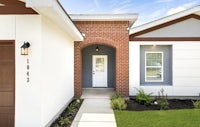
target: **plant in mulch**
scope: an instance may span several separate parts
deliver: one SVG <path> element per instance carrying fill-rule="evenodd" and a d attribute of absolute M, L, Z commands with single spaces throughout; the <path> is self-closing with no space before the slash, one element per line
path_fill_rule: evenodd
<path fill-rule="evenodd" d="M 136 94 L 136 100 L 139 104 L 146 105 L 151 105 L 153 101 L 151 98 L 151 94 L 153 93 L 146 94 L 148 93 L 145 93 L 143 89 L 139 88 L 141 89 L 134 88 L 139 92 Z"/>
<path fill-rule="evenodd" d="M 110 99 L 111 97 L 111 101 L 112 100 L 119 98 L 122 98 L 122 96 L 119 92 L 115 92 L 111 95 Z"/>
<path fill-rule="evenodd" d="M 110 104 L 112 109 L 115 110 L 122 110 L 126 109 L 127 105 L 125 102 L 125 101 L 120 93 L 116 92 L 114 93 L 113 93 L 111 97 L 111 101 Z"/>
<path fill-rule="evenodd" d="M 157 101 L 158 106 L 159 104 L 160 110 L 165 110 L 169 109 L 169 103 L 167 99 L 167 95 L 168 94 L 164 95 L 164 89 L 162 88 L 158 93 L 158 98 L 155 99 L 157 100 L 153 103 L 156 104 Z"/>
<path fill-rule="evenodd" d="M 68 114 L 72 116 L 75 116 L 77 108 L 78 103 L 76 101 L 72 103 L 67 107 L 68 111 Z"/>
<path fill-rule="evenodd" d="M 110 103 L 113 110 L 122 110 L 126 109 L 127 105 L 125 102 L 126 101 L 122 98 L 119 98 L 111 100 L 111 103 Z"/>
<path fill-rule="evenodd" d="M 50 127 L 70 127 L 71 124 L 73 120 L 81 105 L 83 101 L 82 99 L 76 98 L 68 105 L 68 106 L 52 124 Z"/>
<path fill-rule="evenodd" d="M 196 101 L 192 101 L 193 103 L 194 108 L 196 109 L 200 109 L 200 93 L 199 95 L 199 99 Z"/>
<path fill-rule="evenodd" d="M 69 124 L 71 124 L 70 117 L 61 117 L 59 121 L 60 125 L 63 126 Z"/>

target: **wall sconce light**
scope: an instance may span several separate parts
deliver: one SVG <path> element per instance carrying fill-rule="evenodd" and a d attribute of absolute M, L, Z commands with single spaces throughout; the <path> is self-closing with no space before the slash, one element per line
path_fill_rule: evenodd
<path fill-rule="evenodd" d="M 28 42 L 24 42 L 24 43 L 21 47 L 21 55 L 28 55 L 28 48 L 30 47 L 30 43 Z"/>
<path fill-rule="evenodd" d="M 99 50 L 99 48 L 97 44 L 95 51 L 98 52 Z"/>

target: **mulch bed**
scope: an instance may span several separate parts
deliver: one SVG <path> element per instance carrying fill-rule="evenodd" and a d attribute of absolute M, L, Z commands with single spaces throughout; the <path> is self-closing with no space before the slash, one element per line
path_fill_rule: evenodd
<path fill-rule="evenodd" d="M 70 114 L 68 107 L 62 112 L 58 118 L 54 121 L 50 127 L 70 127 L 79 109 L 80 108 L 83 101 L 83 99 L 79 99 L 80 101 L 81 102 L 77 104 L 74 109 L 75 109 L 75 111 L 73 115 Z M 67 124 L 61 125 L 60 121 L 61 119 L 62 118 L 68 118 L 70 122 Z M 69 105 L 73 104 L 73 102 L 74 104 L 76 100 L 77 101 L 75 98 Z"/>
<path fill-rule="evenodd" d="M 157 105 L 150 105 L 146 106 L 138 103 L 135 99 L 131 99 L 126 101 L 127 105 L 126 111 L 127 110 L 134 111 L 138 111 L 153 110 L 160 110 L 160 107 Z M 192 101 L 193 100 L 184 100 L 174 99 L 170 99 L 169 101 L 168 99 L 169 105 L 169 110 L 172 109 L 193 109 L 194 107 Z"/>

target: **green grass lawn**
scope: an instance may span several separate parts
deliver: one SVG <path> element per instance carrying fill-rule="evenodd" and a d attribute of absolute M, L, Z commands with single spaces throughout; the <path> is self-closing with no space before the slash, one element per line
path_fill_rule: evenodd
<path fill-rule="evenodd" d="M 138 112 L 134 111 L 114 111 L 116 120 L 117 122 L 117 127 L 200 127 L 200 110 L 196 109 L 189 109 L 187 110 L 176 110 L 158 111 L 142 111 Z"/>

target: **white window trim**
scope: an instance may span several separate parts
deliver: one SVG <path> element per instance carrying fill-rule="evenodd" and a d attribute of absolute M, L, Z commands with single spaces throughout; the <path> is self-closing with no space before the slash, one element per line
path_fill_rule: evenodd
<path fill-rule="evenodd" d="M 156 51 L 152 52 L 149 51 L 145 52 L 145 82 L 163 82 L 164 80 L 164 74 L 163 70 L 164 62 L 163 58 L 164 56 L 164 52 L 160 51 Z M 147 71 L 146 67 L 147 69 L 146 62 L 146 55 L 149 53 L 161 53 L 162 55 L 162 64 L 161 68 L 162 74 L 161 72 L 162 77 L 161 75 L 161 80 L 147 80 L 147 76 L 146 72 L 147 74 L 146 69 Z M 152 68 L 154 67 L 153 65 Z M 157 68 L 156 66 L 155 68 Z M 150 67 L 150 66 L 149 65 L 149 67 Z"/>

